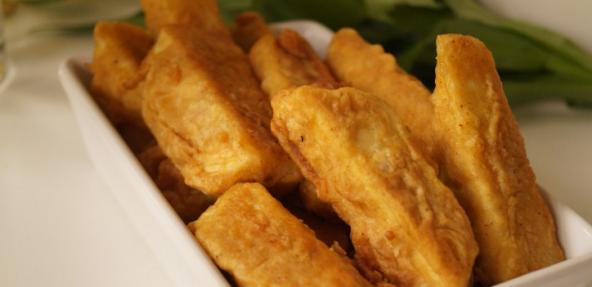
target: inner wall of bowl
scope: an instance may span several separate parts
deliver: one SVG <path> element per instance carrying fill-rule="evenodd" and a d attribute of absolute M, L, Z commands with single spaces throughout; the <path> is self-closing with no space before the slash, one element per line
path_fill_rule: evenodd
<path fill-rule="evenodd" d="M 574 258 L 588 253 L 592 253 L 592 229 L 589 224 L 573 211 L 566 206 L 556 201 L 551 201 L 552 206 L 554 213 L 557 226 L 558 237 L 564 249 L 567 258 Z"/>

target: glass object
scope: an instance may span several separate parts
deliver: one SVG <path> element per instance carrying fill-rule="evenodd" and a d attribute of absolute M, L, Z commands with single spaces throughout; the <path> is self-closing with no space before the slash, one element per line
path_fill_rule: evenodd
<path fill-rule="evenodd" d="M 2 9 L 0 11 L 0 70 L 0 83 L 4 81 L 6 77 L 8 68 L 6 52 L 6 45 L 4 31 L 4 20 L 5 16 L 12 14 L 16 9 L 16 2 L 13 0 L 3 0 L 0 4 Z"/>

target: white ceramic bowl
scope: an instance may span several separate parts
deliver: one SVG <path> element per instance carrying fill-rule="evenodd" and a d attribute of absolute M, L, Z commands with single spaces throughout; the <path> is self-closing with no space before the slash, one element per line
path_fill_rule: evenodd
<path fill-rule="evenodd" d="M 60 80 L 69 98 L 91 158 L 104 181 L 110 186 L 110 190 L 159 260 L 163 268 L 177 286 L 228 286 L 227 282 L 213 263 L 195 241 L 146 173 L 120 136 L 90 96 L 88 88 L 91 76 L 88 67 L 88 57 L 66 59 L 59 71 Z M 557 223 L 559 238 L 566 252 L 567 260 L 549 267 L 533 272 L 499 285 L 506 287 L 515 287 L 580 286 L 592 280 L 592 227 L 569 208 L 555 201 L 550 200 Z M 299 32 L 310 41 L 314 49 L 323 56 L 333 33 L 325 27 L 310 21 L 292 21 L 275 24 L 274 28 L 291 28 Z"/>

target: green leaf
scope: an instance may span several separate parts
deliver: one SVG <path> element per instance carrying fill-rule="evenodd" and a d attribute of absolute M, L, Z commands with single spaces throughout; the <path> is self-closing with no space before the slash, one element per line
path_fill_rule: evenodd
<path fill-rule="evenodd" d="M 334 29 L 346 26 L 354 26 L 362 22 L 366 17 L 366 6 L 363 0 L 326 0 L 322 1 L 312 0 L 285 0 L 281 1 L 269 0 L 255 0 L 253 8 L 262 13 L 267 21 L 271 22 L 298 19 L 311 19 L 322 23 Z"/>
<path fill-rule="evenodd" d="M 404 5 L 395 6 L 389 13 L 390 23 L 398 28 L 407 32 L 413 37 L 420 38 L 428 34 L 432 33 L 435 27 L 445 20 L 449 20 L 455 16 L 449 9 L 437 9 Z"/>
<path fill-rule="evenodd" d="M 494 56 L 498 70 L 505 72 L 535 73 L 546 72 L 566 75 L 579 79 L 592 79 L 592 74 L 582 69 L 564 58 L 555 54 L 545 46 L 539 45 L 534 41 L 520 34 L 508 30 L 496 28 L 473 21 L 455 18 L 444 20 L 434 27 L 433 31 L 425 36 L 399 55 L 401 65 L 410 71 L 416 63 L 435 65 L 435 39 L 438 34 L 455 33 L 470 35 L 482 40 Z"/>
<path fill-rule="evenodd" d="M 439 1 L 435 0 L 365 0 L 368 11 L 368 15 L 373 18 L 384 21 L 388 21 L 392 18 L 388 14 L 397 6 L 403 5 L 410 6 L 428 8 L 439 8 L 443 7 Z"/>
<path fill-rule="evenodd" d="M 564 58 L 555 54 L 550 50 L 527 37 L 509 30 L 496 28 L 473 21 L 455 18 L 443 20 L 435 26 L 432 32 L 427 34 L 404 51 L 398 54 L 398 61 L 401 66 L 422 80 L 429 87 L 433 87 L 434 82 L 435 52 L 435 40 L 438 34 L 449 33 L 457 33 L 475 36 L 485 43 L 494 56 L 498 70 L 502 78 L 507 96 L 512 105 L 523 105 L 543 100 L 560 99 L 566 100 L 571 105 L 579 107 L 592 107 L 592 81 L 590 81 L 591 74 L 579 69 Z"/>
<path fill-rule="evenodd" d="M 546 69 L 548 60 L 551 56 L 544 48 L 527 38 L 515 33 L 502 29 L 498 29 L 472 21 L 458 19 L 448 21 L 441 26 L 439 33 L 457 33 L 470 35 L 482 40 L 494 56 L 497 68 L 501 70 L 527 72 L 538 72 Z"/>
<path fill-rule="evenodd" d="M 573 108 L 588 109 L 592 109 L 592 101 L 588 100 L 589 99 L 581 100 L 567 99 L 566 102 L 568 106 Z"/>
<path fill-rule="evenodd" d="M 407 41 L 409 38 L 408 33 L 404 31 L 398 27 L 389 22 L 375 19 L 369 19 L 355 26 L 355 28 L 359 34 L 369 42 L 372 43 L 386 43 L 390 41 L 397 41 L 395 42 Z"/>
<path fill-rule="evenodd" d="M 504 81 L 504 89 L 508 98 L 509 103 L 513 106 L 517 106 L 524 105 L 544 100 L 565 100 L 575 106 L 584 107 L 592 107 L 592 83 L 573 80 L 559 76 L 543 76 L 541 77 L 524 80 L 514 80 L 508 79 Z"/>
<path fill-rule="evenodd" d="M 397 56 L 398 63 L 403 69 L 409 72 L 413 71 L 416 64 L 419 63 L 427 64 L 433 68 L 435 67 L 435 41 L 437 34 L 437 29 L 432 33 L 430 33 L 402 52 Z M 432 84 L 434 79 L 428 79 Z"/>
<path fill-rule="evenodd" d="M 145 19 L 143 11 L 141 11 L 131 16 L 120 20 L 121 21 L 131 24 L 143 27 L 145 27 Z"/>
<path fill-rule="evenodd" d="M 252 0 L 219 0 L 218 3 L 220 12 L 223 18 L 226 23 L 232 23 L 236 17 L 242 12 L 253 9 L 254 1 Z"/>
<path fill-rule="evenodd" d="M 486 9 L 473 0 L 444 0 L 445 3 L 453 10 L 455 14 L 462 18 L 471 20 L 495 27 L 511 30 L 520 33 L 545 46 L 558 56 L 562 57 L 581 69 L 592 72 L 592 56 L 588 54 L 566 38 L 558 34 L 534 25 L 501 17 Z"/>

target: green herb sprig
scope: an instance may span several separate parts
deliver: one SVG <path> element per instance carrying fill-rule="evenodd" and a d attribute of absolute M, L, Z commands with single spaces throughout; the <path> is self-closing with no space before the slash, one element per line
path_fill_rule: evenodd
<path fill-rule="evenodd" d="M 229 22 L 240 12 L 247 10 L 259 11 L 269 22 L 293 19 L 313 19 L 335 29 L 348 26 L 356 28 L 368 41 L 381 44 L 390 52 L 396 55 L 402 67 L 420 78 L 429 88 L 434 86 L 435 50 L 435 39 L 438 34 L 447 33 L 460 33 L 474 36 L 482 40 L 493 53 L 500 74 L 504 83 L 504 88 L 510 102 L 514 106 L 530 104 L 544 100 L 562 100 L 575 107 L 592 107 L 592 56 L 581 49 L 563 36 L 531 24 L 502 17 L 486 9 L 473 0 L 289 0 L 278 1 L 270 0 L 221 0 L 220 5 L 224 16 Z"/>

